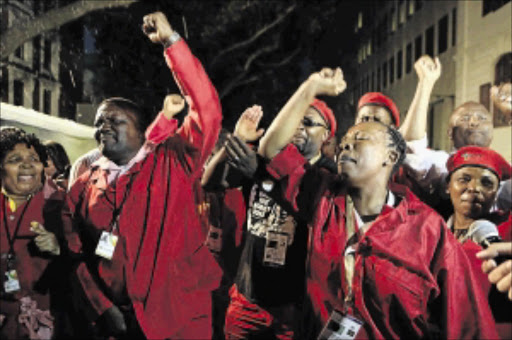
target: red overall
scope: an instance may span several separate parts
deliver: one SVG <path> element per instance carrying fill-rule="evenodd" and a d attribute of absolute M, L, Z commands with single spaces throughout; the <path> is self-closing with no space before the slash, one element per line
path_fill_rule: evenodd
<path fill-rule="evenodd" d="M 84 253 L 87 260 L 79 266 L 77 274 L 84 291 L 93 308 L 93 317 L 100 315 L 114 304 L 132 303 L 139 323 L 146 337 L 151 339 L 172 338 L 211 338 L 211 302 L 210 293 L 218 284 L 220 269 L 204 244 L 205 237 L 196 208 L 194 185 L 201 174 L 203 163 L 212 150 L 221 127 L 221 108 L 217 94 L 200 63 L 191 53 L 185 42 L 180 40 L 165 51 L 166 60 L 179 86 L 189 102 L 190 110 L 182 125 L 173 136 L 167 138 L 175 128 L 175 121 L 169 121 L 161 114 L 148 130 L 147 138 L 154 147 L 154 151 L 134 165 L 111 185 L 107 185 L 104 179 L 105 174 L 94 168 L 82 175 L 70 191 L 68 202 L 69 210 L 64 216 L 68 241 L 72 250 Z M 94 255 L 99 236 L 103 230 L 110 231 L 110 224 L 114 209 L 119 209 L 122 203 L 117 233 L 119 238 L 112 260 L 107 260 Z"/>
<path fill-rule="evenodd" d="M 324 325 L 333 309 L 350 313 L 365 322 L 357 338 L 399 339 L 428 338 L 468 339 L 478 338 L 493 339 L 497 338 L 494 321 L 483 291 L 473 273 L 466 255 L 439 215 L 419 200 L 406 188 L 391 189 L 402 200 L 397 207 L 384 206 L 383 210 L 356 245 L 352 307 L 344 304 L 347 288 L 343 257 L 346 244 L 345 213 L 345 199 L 338 178 L 327 176 L 308 166 L 307 162 L 294 146 L 289 146 L 272 160 L 267 169 L 274 178 L 281 182 L 276 185 L 282 189 L 282 197 L 292 204 L 298 214 L 312 214 L 310 225 L 312 229 L 307 287 L 312 311 L 312 322 L 308 322 L 308 326 L 316 323 L 318 329 Z M 317 337 L 318 333 L 309 335 Z"/>

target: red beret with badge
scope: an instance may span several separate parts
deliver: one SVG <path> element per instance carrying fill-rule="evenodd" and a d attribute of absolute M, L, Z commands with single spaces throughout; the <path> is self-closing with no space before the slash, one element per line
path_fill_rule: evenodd
<path fill-rule="evenodd" d="M 467 166 L 476 166 L 486 168 L 494 172 L 500 180 L 505 180 L 510 178 L 512 172 L 510 163 L 505 160 L 499 153 L 489 148 L 474 146 L 466 146 L 456 150 L 458 151 L 450 156 L 446 164 L 449 173 L 452 173 L 459 168 Z"/>

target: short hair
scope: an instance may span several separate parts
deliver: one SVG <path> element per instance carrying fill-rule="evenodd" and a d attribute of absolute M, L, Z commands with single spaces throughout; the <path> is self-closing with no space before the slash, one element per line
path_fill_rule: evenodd
<path fill-rule="evenodd" d="M 391 142 L 388 146 L 393 148 L 399 153 L 399 157 L 392 170 L 392 174 L 398 171 L 398 170 L 404 161 L 406 157 L 406 153 L 407 147 L 406 143 L 401 133 L 396 129 L 392 126 L 386 125 L 378 122 L 383 125 L 387 128 L 387 133 L 390 138 Z"/>
<path fill-rule="evenodd" d="M 34 134 L 30 134 L 21 129 L 16 127 L 9 126 L 7 127 L 3 127 L 0 131 L 0 167 L 1 167 L 8 152 L 14 150 L 15 146 L 19 144 L 25 144 L 28 148 L 33 147 L 38 155 L 40 160 L 45 167 L 47 164 L 47 155 L 45 146 L 41 142 Z"/>
<path fill-rule="evenodd" d="M 43 143 L 46 148 L 47 155 L 53 162 L 58 173 L 61 174 L 65 172 L 66 167 L 70 166 L 70 161 L 68 156 L 64 148 L 61 144 L 55 141 L 49 140 Z"/>
<path fill-rule="evenodd" d="M 135 115 L 137 119 L 137 128 L 140 132 L 144 133 L 148 126 L 151 124 L 152 120 L 144 111 L 138 104 L 131 100 L 121 97 L 113 97 L 102 100 L 98 107 L 112 105 L 113 105 L 125 111 L 129 111 Z"/>

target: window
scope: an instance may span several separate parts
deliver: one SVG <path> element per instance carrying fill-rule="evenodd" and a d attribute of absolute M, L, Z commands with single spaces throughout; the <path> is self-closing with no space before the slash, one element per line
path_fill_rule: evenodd
<path fill-rule="evenodd" d="M 452 11 L 452 46 L 455 46 L 456 44 L 457 23 L 457 8 L 454 8 Z"/>
<path fill-rule="evenodd" d="M 401 25 L 405 22 L 407 13 L 406 3 L 405 0 L 400 0 L 399 3 L 399 13 L 398 11 L 399 17 L 399 25 Z"/>
<path fill-rule="evenodd" d="M 39 111 L 40 107 L 40 85 L 38 80 L 36 79 L 35 81 L 33 95 L 33 109 L 37 111 Z"/>
<path fill-rule="evenodd" d="M 407 16 L 410 17 L 414 14 L 414 0 L 407 0 L 406 3 L 407 3 L 406 8 L 407 6 Z"/>
<path fill-rule="evenodd" d="M 43 101 L 43 112 L 47 114 L 51 114 L 51 91 L 49 90 L 44 90 Z"/>
<path fill-rule="evenodd" d="M 397 79 L 401 79 L 402 75 L 403 59 L 403 54 L 401 49 L 397 54 Z"/>
<path fill-rule="evenodd" d="M 426 39 L 425 43 L 426 43 L 425 49 L 425 53 L 431 56 L 432 57 L 434 57 L 434 27 L 432 26 L 426 30 Z"/>
<path fill-rule="evenodd" d="M 394 7 L 391 11 L 391 22 L 390 26 L 391 30 L 391 33 L 395 32 L 397 28 L 397 14 L 395 9 Z"/>
<path fill-rule="evenodd" d="M 383 63 L 382 67 L 382 71 L 383 85 L 382 85 L 384 89 L 387 85 L 387 63 L 385 63 L 387 62 Z"/>
<path fill-rule="evenodd" d="M 15 51 L 15 56 L 20 59 L 24 60 L 24 44 L 22 44 L 22 45 L 18 47 Z"/>
<path fill-rule="evenodd" d="M 45 39 L 44 42 L 44 63 L 43 65 L 44 69 L 50 70 L 51 60 L 51 42 L 49 39 Z"/>
<path fill-rule="evenodd" d="M 390 84 L 393 84 L 394 80 L 394 57 L 391 57 L 389 61 L 389 80 Z"/>
<path fill-rule="evenodd" d="M 9 102 L 9 73 L 7 67 L 3 67 L 0 79 L 1 87 L 1 100 L 4 102 Z"/>
<path fill-rule="evenodd" d="M 440 54 L 446 51 L 448 46 L 448 15 L 446 15 L 440 19 L 438 23 L 438 54 Z"/>
<path fill-rule="evenodd" d="M 418 60 L 422 55 L 423 54 L 422 37 L 421 35 L 420 35 L 415 38 L 415 51 L 414 60 Z"/>
<path fill-rule="evenodd" d="M 490 110 L 490 95 L 491 83 L 487 83 L 480 86 L 480 101 L 479 101 L 482 105 L 486 107 L 487 110 Z"/>
<path fill-rule="evenodd" d="M 381 85 L 381 70 L 380 65 L 377 69 L 377 73 L 376 86 L 376 91 L 380 91 Z"/>
<path fill-rule="evenodd" d="M 13 104 L 19 106 L 23 106 L 24 102 L 24 83 L 20 80 L 14 80 L 13 85 L 14 98 Z"/>
<path fill-rule="evenodd" d="M 422 8 L 423 4 L 423 0 L 415 0 L 415 10 L 418 11 Z"/>
<path fill-rule="evenodd" d="M 512 0 L 483 0 L 482 5 L 482 16 L 484 16 L 492 12 L 497 10 L 503 6 L 507 3 L 511 1 Z"/>
<path fill-rule="evenodd" d="M 410 73 L 410 72 L 412 68 L 412 43 L 409 43 L 406 48 L 406 74 Z"/>
<path fill-rule="evenodd" d="M 375 91 L 376 86 L 375 85 L 375 73 L 376 72 L 372 71 L 371 76 L 371 86 L 370 90 L 373 91 Z"/>

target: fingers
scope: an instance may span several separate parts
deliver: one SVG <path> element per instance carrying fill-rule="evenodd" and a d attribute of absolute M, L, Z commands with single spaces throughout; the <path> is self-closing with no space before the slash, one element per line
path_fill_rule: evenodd
<path fill-rule="evenodd" d="M 508 260 L 501 264 L 493 270 L 492 270 L 488 276 L 490 282 L 496 284 L 497 289 L 501 292 L 505 292 L 509 290 L 512 284 L 512 260 Z"/>
<path fill-rule="evenodd" d="M 483 272 L 485 273 L 489 273 L 490 272 L 494 269 L 495 269 L 497 265 L 495 261 L 491 259 L 483 262 L 481 267 Z"/>
<path fill-rule="evenodd" d="M 30 224 L 30 230 L 35 233 L 41 235 L 47 234 L 48 232 L 44 227 L 43 225 L 36 221 L 32 221 Z"/>
<path fill-rule="evenodd" d="M 441 72 L 442 66 L 440 61 L 438 56 L 437 58 L 436 56 L 435 60 L 435 64 L 436 70 L 439 70 L 437 71 Z"/>
<path fill-rule="evenodd" d="M 500 255 L 512 255 L 512 242 L 497 242 L 499 243 L 494 243 L 490 245 L 487 249 L 481 251 L 476 254 L 476 257 L 480 259 L 484 259 L 485 260 L 494 258 Z"/>

